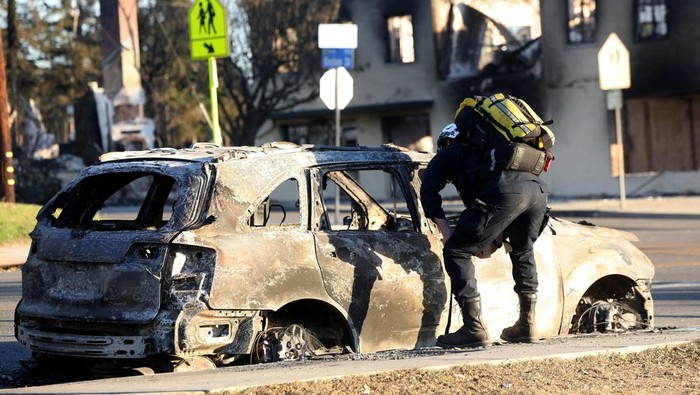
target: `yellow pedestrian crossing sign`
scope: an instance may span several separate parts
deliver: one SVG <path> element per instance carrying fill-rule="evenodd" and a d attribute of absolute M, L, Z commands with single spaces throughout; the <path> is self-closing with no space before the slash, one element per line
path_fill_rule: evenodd
<path fill-rule="evenodd" d="M 228 26 L 227 14 L 225 9 L 218 0 L 196 0 L 190 10 L 189 15 L 190 42 L 191 58 L 195 60 L 203 60 L 211 58 L 217 58 L 229 56 L 229 41 L 227 32 Z"/>

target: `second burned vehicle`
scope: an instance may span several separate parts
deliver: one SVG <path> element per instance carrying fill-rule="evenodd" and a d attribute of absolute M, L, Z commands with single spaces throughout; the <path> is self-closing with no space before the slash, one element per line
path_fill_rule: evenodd
<path fill-rule="evenodd" d="M 40 364 L 74 356 L 89 361 L 111 360 L 134 366 L 157 359 L 179 366 L 214 367 L 241 361 L 265 362 L 344 352 L 367 352 L 435 346 L 435 337 L 461 325 L 449 292 L 449 282 L 443 268 L 441 236 L 433 224 L 425 218 L 419 197 L 421 172 L 432 156 L 393 146 L 342 148 L 273 143 L 258 147 L 199 147 L 109 154 L 85 170 L 42 208 L 32 236 L 32 248 L 22 271 L 23 296 L 16 310 L 16 336 Z M 552 219 L 535 245 L 542 302 L 537 305 L 538 335 L 543 338 L 582 332 L 643 329 L 653 326 L 651 287 L 654 269 L 647 257 L 629 242 L 635 237 L 623 232 Z M 476 263 L 486 326 L 493 335 L 518 318 L 508 255 L 502 249 Z M 134 208 L 123 213 L 113 207 L 121 202 Z M 334 207 L 336 189 L 340 194 L 340 207 Z"/>

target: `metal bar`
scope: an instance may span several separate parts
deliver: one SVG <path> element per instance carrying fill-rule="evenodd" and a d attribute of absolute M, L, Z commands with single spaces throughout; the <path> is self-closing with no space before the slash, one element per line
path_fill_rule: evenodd
<path fill-rule="evenodd" d="M 619 107 L 614 110 L 615 112 L 615 117 L 616 139 L 619 147 L 618 154 L 619 183 L 620 197 L 620 207 L 624 209 L 626 206 L 625 177 L 624 158 L 624 149 L 622 137 L 621 109 Z"/>
<path fill-rule="evenodd" d="M 335 146 L 338 147 L 340 146 L 341 138 L 341 125 L 340 120 L 339 97 L 339 68 L 335 68 L 335 96 L 334 100 L 335 118 Z M 336 183 L 335 200 L 335 223 L 340 225 L 340 188 Z"/>
<path fill-rule="evenodd" d="M 218 83 L 218 74 L 216 66 L 216 58 L 211 57 L 208 59 L 209 67 L 209 78 L 210 96 L 211 112 L 212 134 L 212 140 L 214 144 L 221 146 L 222 144 L 221 132 L 219 123 L 218 108 L 218 97 L 217 93 Z"/>

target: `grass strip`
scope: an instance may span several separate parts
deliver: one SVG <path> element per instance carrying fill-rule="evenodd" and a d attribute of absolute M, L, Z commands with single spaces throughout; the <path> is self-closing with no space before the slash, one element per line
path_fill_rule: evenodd
<path fill-rule="evenodd" d="M 29 234 L 36 223 L 36 215 L 41 206 L 32 204 L 12 203 L 0 202 L 0 245 L 5 245 L 26 242 L 30 241 Z"/>

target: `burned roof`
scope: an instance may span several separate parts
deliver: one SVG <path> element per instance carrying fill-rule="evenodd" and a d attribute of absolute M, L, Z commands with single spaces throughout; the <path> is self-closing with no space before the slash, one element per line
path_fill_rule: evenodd
<path fill-rule="evenodd" d="M 342 147 L 323 145 L 300 145 L 289 142 L 280 141 L 262 144 L 261 146 L 242 146 L 222 147 L 211 144 L 195 144 L 189 148 L 178 149 L 172 148 L 160 148 L 142 151 L 109 152 L 100 156 L 100 163 L 163 160 L 172 160 L 177 161 L 218 163 L 251 158 L 256 158 L 294 154 L 299 154 L 313 158 L 316 163 L 352 162 L 359 161 L 426 161 L 430 159 L 431 153 L 411 151 L 406 148 L 392 144 L 384 144 L 378 147 L 357 146 L 353 147 Z"/>

